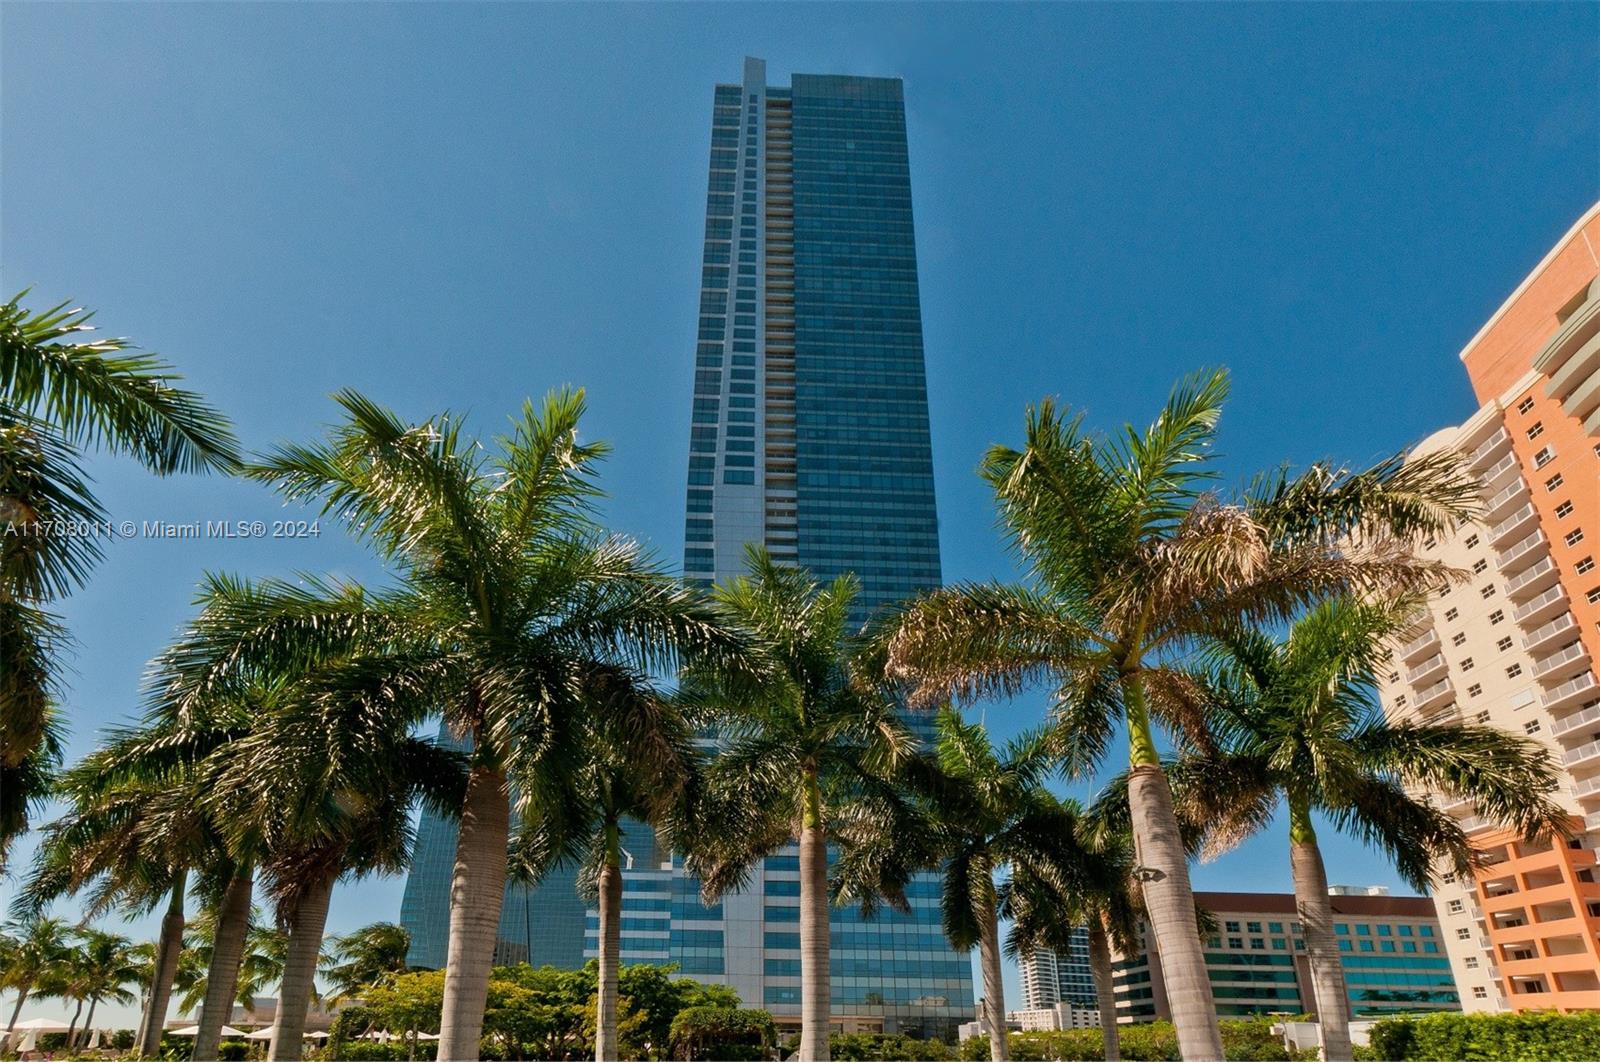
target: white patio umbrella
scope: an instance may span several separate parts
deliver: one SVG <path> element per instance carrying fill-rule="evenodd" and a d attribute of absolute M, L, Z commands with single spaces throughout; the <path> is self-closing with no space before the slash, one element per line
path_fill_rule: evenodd
<path fill-rule="evenodd" d="M 441 1038 L 439 1034 L 432 1034 L 423 1032 L 418 1034 L 418 1039 L 422 1041 L 436 1041 Z"/>
<path fill-rule="evenodd" d="M 249 1040 L 262 1041 L 270 1040 L 273 1034 L 271 1026 L 246 1034 L 245 1039 Z"/>
<path fill-rule="evenodd" d="M 320 1039 L 324 1039 L 328 1038 L 330 1034 L 324 1031 L 311 1031 L 304 1034 L 305 1038 Z"/>
<path fill-rule="evenodd" d="M 171 1035 L 189 1037 L 197 1037 L 199 1030 L 197 1025 L 169 1031 Z M 222 1037 L 242 1037 L 246 1035 L 244 1031 L 224 1024 L 219 1032 Z"/>
<path fill-rule="evenodd" d="M 66 1022 L 59 1019 L 43 1018 L 36 1018 L 23 1021 L 19 1021 L 12 1027 L 15 1032 L 30 1031 L 43 1033 L 68 1032 L 71 1026 Z"/>

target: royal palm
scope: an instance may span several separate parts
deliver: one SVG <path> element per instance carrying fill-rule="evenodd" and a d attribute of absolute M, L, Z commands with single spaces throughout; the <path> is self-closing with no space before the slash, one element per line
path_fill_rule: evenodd
<path fill-rule="evenodd" d="M 458 1060 L 476 1058 L 504 889 L 512 798 L 509 775 L 566 774 L 577 759 L 581 715 L 597 707 L 623 715 L 639 705 L 636 698 L 593 699 L 591 690 L 676 664 L 680 656 L 724 652 L 736 646 L 697 595 L 648 561 L 633 544 L 598 532 L 591 519 L 595 466 L 606 447 L 578 441 L 582 393 L 566 391 L 550 395 L 540 408 L 529 402 L 492 449 L 463 436 L 460 419 L 447 415 L 411 425 L 354 393 L 337 396 L 346 417 L 323 444 L 281 447 L 249 470 L 293 499 L 316 500 L 379 550 L 402 584 L 392 608 L 377 616 L 364 602 L 286 621 L 267 620 L 245 649 L 264 662 L 299 639 L 290 629 L 327 631 L 334 639 L 355 631 L 372 646 L 348 664 L 414 707 L 416 721 L 437 713 L 471 751 L 454 872 L 440 1055 Z"/>
<path fill-rule="evenodd" d="M 800 907 L 801 1039 L 797 1057 L 805 1062 L 829 1057 L 829 903 L 826 847 L 835 812 L 856 795 L 863 778 L 881 777 L 912 752 L 916 743 L 898 719 L 894 703 L 876 684 L 853 672 L 852 660 L 865 646 L 850 622 L 859 584 L 848 575 L 823 586 L 802 570 L 777 564 L 764 549 L 750 547 L 747 574 L 729 580 L 713 591 L 717 609 L 727 624 L 746 630 L 756 640 L 752 666 L 738 669 L 691 669 L 684 681 L 685 695 L 715 718 L 719 750 L 708 772 L 708 812 L 687 840 L 689 869 L 700 876 L 708 904 L 742 883 L 757 862 L 798 838 Z"/>
<path fill-rule="evenodd" d="M 1314 815 L 1388 854 L 1404 880 L 1421 892 L 1430 885 L 1432 861 L 1443 857 L 1456 873 L 1470 874 L 1474 851 L 1458 823 L 1418 794 L 1425 790 L 1468 799 L 1485 819 L 1532 836 L 1567 830 L 1566 814 L 1548 798 L 1558 785 L 1545 748 L 1528 739 L 1489 727 L 1409 720 L 1388 722 L 1377 704 L 1375 674 L 1415 613 L 1409 603 L 1338 598 L 1320 604 L 1294 623 L 1286 639 L 1247 626 L 1226 635 L 1207 676 L 1218 748 L 1210 755 L 1194 752 L 1170 768 L 1180 817 L 1209 832 L 1211 851 L 1220 851 L 1270 824 L 1279 808 L 1286 811 L 1297 912 L 1303 927 L 1325 1057 L 1330 1062 L 1350 1060 L 1349 1005 Z"/>
<path fill-rule="evenodd" d="M 562 860 L 582 860 L 584 879 L 594 887 L 598 911 L 596 1028 L 595 1051 L 597 1062 L 619 1058 L 618 1020 L 624 820 L 630 819 L 655 831 L 657 842 L 669 848 L 682 833 L 682 824 L 697 789 L 698 760 L 691 729 L 676 703 L 656 693 L 642 676 L 631 676 L 611 688 L 598 684 L 590 692 L 595 698 L 636 697 L 642 701 L 624 714 L 606 710 L 601 704 L 582 721 L 583 740 L 575 772 L 557 774 L 544 770 L 527 779 L 513 773 L 512 786 L 529 794 L 529 813 L 521 820 L 513 847 L 513 866 L 520 881 L 531 885 Z M 619 717 L 631 721 L 625 728 L 614 725 Z"/>
<path fill-rule="evenodd" d="M 1413 587 L 1442 575 L 1387 540 L 1437 531 L 1472 511 L 1477 489 L 1447 456 L 1408 462 L 1395 459 L 1355 476 L 1317 465 L 1302 475 L 1272 474 L 1235 493 L 1216 494 L 1211 444 L 1227 387 L 1224 373 L 1211 373 L 1180 384 L 1150 428 L 1096 437 L 1047 401 L 1028 412 L 1023 447 L 994 446 L 981 466 L 1016 554 L 1028 573 L 1028 585 L 964 585 L 931 592 L 909 604 L 888 652 L 891 674 L 910 680 L 921 702 L 1013 693 L 1036 684 L 1051 686 L 1069 771 L 1082 771 L 1101 761 L 1123 723 L 1129 745 L 1131 815 L 1140 854 L 1138 874 L 1163 964 L 1181 1048 L 1188 1058 L 1220 1058 L 1222 1047 L 1196 926 L 1186 858 L 1156 746 L 1155 724 L 1185 730 L 1195 719 L 1189 684 L 1171 667 L 1220 624 L 1242 617 L 1286 617 L 1320 596 L 1348 588 Z"/>
<path fill-rule="evenodd" d="M 966 723 L 952 710 L 939 714 L 933 748 L 905 761 L 897 774 L 905 797 L 878 802 L 869 791 L 855 806 L 838 832 L 844 847 L 834 876 L 840 901 L 864 901 L 869 910 L 876 895 L 902 900 L 911 872 L 934 869 L 944 872 L 941 905 L 945 935 L 959 951 L 979 950 L 991 1059 L 1001 1062 L 1008 1057 L 996 875 L 1032 875 L 1053 882 L 1064 896 L 1085 887 L 1098 870 L 1099 858 L 1080 844 L 1076 808 L 1058 799 L 1044 786 L 1057 761 L 1046 733 L 1025 734 L 997 752 L 981 726 Z"/>
<path fill-rule="evenodd" d="M 180 378 L 154 354 L 134 353 L 128 341 L 111 337 L 82 341 L 92 315 L 64 303 L 36 313 L 20 305 L 25 292 L 0 305 L 0 527 L 14 530 L 0 537 L 0 759 L 0 870 L 11 838 L 25 827 L 30 806 L 42 798 L 60 751 L 51 734 L 59 653 L 67 636 L 48 607 L 84 582 L 102 553 L 103 535 L 61 532 L 57 528 L 102 526 L 106 518 L 80 465 L 84 450 L 97 448 L 134 457 L 156 474 L 232 469 L 237 463 L 236 445 L 226 420 L 194 393 L 176 386 Z"/>

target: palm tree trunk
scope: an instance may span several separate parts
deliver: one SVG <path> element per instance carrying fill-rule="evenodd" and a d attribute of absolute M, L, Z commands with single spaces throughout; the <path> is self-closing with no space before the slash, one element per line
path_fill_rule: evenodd
<path fill-rule="evenodd" d="M 304 1055 L 304 1034 L 331 896 L 338 873 L 337 868 L 330 868 L 308 886 L 295 905 L 290 922 L 277 1009 L 267 1056 L 268 1062 L 298 1062 Z"/>
<path fill-rule="evenodd" d="M 18 996 L 8 1023 L 4 1039 L 0 1042 L 0 1046 L 8 1053 L 11 1049 L 15 1026 L 20 1017 L 20 1013 L 30 994 L 31 986 L 24 986 L 18 989 Z"/>
<path fill-rule="evenodd" d="M 1096 995 L 1102 1030 L 1103 1052 L 1106 1062 L 1120 1062 L 1120 1039 L 1117 1021 L 1115 993 L 1109 943 L 1103 924 L 1099 918 L 1090 918 L 1088 926 L 1089 959 L 1096 990 Z"/>
<path fill-rule="evenodd" d="M 456 1062 L 475 1062 L 479 1055 L 484 1012 L 507 875 L 507 846 L 509 830 L 509 798 L 505 774 L 488 766 L 477 765 L 470 772 L 461 816 L 458 846 L 451 887 L 450 930 L 438 1057 Z"/>
<path fill-rule="evenodd" d="M 180 871 L 161 925 L 161 930 L 153 963 L 153 972 L 149 998 L 134 1053 L 136 1057 L 159 1055 L 159 1047 L 182 949 L 182 939 L 185 926 L 184 903 L 186 888 L 186 873 Z"/>
<path fill-rule="evenodd" d="M 76 1040 L 77 1026 L 79 1018 L 82 1014 L 84 1006 L 84 999 L 78 998 L 76 1002 L 77 1005 L 69 1022 L 69 1028 L 66 1034 L 66 1043 L 69 1051 Z"/>
<path fill-rule="evenodd" d="M 605 824 L 605 852 L 598 882 L 599 923 L 598 944 L 598 980 L 596 1062 L 613 1062 L 620 1058 L 617 1028 L 619 980 L 620 926 L 622 885 L 620 862 L 620 838 L 617 822 L 611 820 Z"/>
<path fill-rule="evenodd" d="M 1174 809 L 1171 791 L 1154 744 L 1140 679 L 1134 676 L 1124 680 L 1123 690 L 1130 735 L 1129 800 L 1137 863 L 1136 871 L 1161 960 L 1168 1000 L 1183 1059 L 1212 1060 L 1224 1058 L 1213 994 L 1205 966 L 1189 875 L 1187 858 Z"/>
<path fill-rule="evenodd" d="M 1346 983 L 1334 933 L 1325 868 L 1306 803 L 1290 799 L 1291 863 L 1297 911 L 1305 937 L 1324 1062 L 1350 1062 L 1353 1056 L 1349 1030 L 1350 1012 Z"/>
<path fill-rule="evenodd" d="M 222 1027 L 231 1016 L 250 918 L 253 887 L 253 870 L 248 864 L 240 867 L 228 885 L 217 913 L 204 997 L 192 1057 L 199 1062 L 213 1062 L 217 1059 Z"/>
<path fill-rule="evenodd" d="M 830 933 L 827 888 L 827 858 L 820 792 L 816 771 L 813 767 L 807 769 L 804 785 L 802 821 L 799 842 L 801 975 L 801 1039 L 796 1059 L 800 1062 L 828 1062 L 830 1055 L 829 1034 L 830 1002 Z"/>
<path fill-rule="evenodd" d="M 979 941 L 980 962 L 983 982 L 984 1000 L 989 1036 L 991 1062 L 1007 1062 L 1009 1056 L 997 910 L 992 885 L 989 889 L 979 888 L 981 908 L 976 912 L 981 929 Z"/>
<path fill-rule="evenodd" d="M 88 1038 L 92 1035 L 92 1021 L 98 1001 L 97 997 L 91 997 L 89 1004 L 89 1008 L 80 1034 L 86 1047 Z"/>

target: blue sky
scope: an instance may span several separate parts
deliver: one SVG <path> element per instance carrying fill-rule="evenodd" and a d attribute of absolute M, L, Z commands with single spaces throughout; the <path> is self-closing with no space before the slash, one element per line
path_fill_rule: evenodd
<path fill-rule="evenodd" d="M 7 292 L 32 285 L 36 300 L 76 298 L 98 309 L 103 326 L 171 357 L 235 422 L 250 447 L 312 435 L 333 416 L 328 393 L 349 385 L 415 418 L 450 407 L 492 432 L 523 397 L 569 381 L 589 387 L 588 434 L 613 441 L 607 519 L 677 561 L 679 551 L 711 85 L 738 78 L 744 54 L 766 57 L 775 84 L 797 70 L 905 77 L 943 552 L 950 580 L 1009 575 L 974 466 L 986 444 L 1018 437 L 1024 403 L 1052 393 L 1105 428 L 1151 416 L 1174 378 L 1200 365 L 1229 365 L 1236 391 L 1223 425 L 1224 466 L 1232 477 L 1286 461 L 1371 460 L 1468 416 L 1475 406 L 1455 353 L 1600 191 L 1599 9 L 1592 5 L 1178 6 L 20 5 L 0 5 L 0 269 Z M 140 669 L 187 616 L 194 581 L 208 567 L 261 576 L 310 571 L 374 578 L 373 563 L 332 529 L 315 541 L 122 542 L 64 611 L 79 640 L 68 701 L 76 756 L 102 727 L 134 711 Z M 101 496 L 117 519 L 267 519 L 292 515 L 256 486 L 201 479 L 156 480 L 120 461 L 95 461 Z M 1276 832 L 1195 873 L 1200 888 L 1287 889 L 1283 839 Z M 330 930 L 398 916 L 399 880 L 342 888 Z M 1328 838 L 1332 880 L 1397 884 L 1384 862 L 1358 845 Z M 1038 703 L 1023 700 L 987 714 L 1001 733 L 1038 719 Z"/>

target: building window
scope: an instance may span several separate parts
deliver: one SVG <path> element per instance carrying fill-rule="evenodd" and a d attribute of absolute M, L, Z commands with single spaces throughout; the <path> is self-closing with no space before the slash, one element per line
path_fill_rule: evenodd
<path fill-rule="evenodd" d="M 1243 949 L 1243 938 L 1233 937 L 1228 938 L 1228 947 L 1232 949 Z"/>
<path fill-rule="evenodd" d="M 1370 940 L 1362 940 L 1358 942 L 1358 949 L 1363 952 L 1370 952 L 1374 951 L 1374 943 Z"/>
<path fill-rule="evenodd" d="M 1564 540 L 1567 546 L 1574 546 L 1583 540 L 1584 533 L 1582 528 L 1576 528 L 1564 536 Z"/>
<path fill-rule="evenodd" d="M 1504 621 L 1505 616 L 1503 611 L 1497 609 L 1489 614 L 1491 625 L 1496 625 Z"/>
<path fill-rule="evenodd" d="M 1586 574 L 1594 568 L 1594 561 L 1592 557 L 1585 557 L 1576 563 L 1575 570 L 1577 574 Z"/>
<path fill-rule="evenodd" d="M 1481 985 L 1477 985 L 1472 988 L 1473 997 L 1477 999 L 1487 999 L 1487 988 Z"/>
<path fill-rule="evenodd" d="M 1544 485 L 1547 492 L 1553 492 L 1563 485 L 1563 478 L 1562 474 L 1558 472 L 1546 480 Z"/>
<path fill-rule="evenodd" d="M 1452 621 L 1458 618 L 1459 614 L 1459 608 L 1452 607 L 1445 612 L 1445 619 L 1448 621 Z"/>
<path fill-rule="evenodd" d="M 1505 637 L 1497 640 L 1497 649 L 1502 652 L 1509 650 L 1512 647 L 1513 641 L 1510 637 Z"/>
<path fill-rule="evenodd" d="M 1534 401 L 1531 397 L 1524 397 L 1519 403 L 1517 407 L 1518 413 L 1524 415 L 1532 411 L 1534 405 Z"/>
<path fill-rule="evenodd" d="M 1246 931 L 1253 934 L 1257 934 L 1262 932 L 1262 923 L 1255 921 L 1246 922 Z"/>
<path fill-rule="evenodd" d="M 1474 969 L 1478 968 L 1479 960 L 1476 956 L 1469 956 L 1465 958 L 1464 963 L 1465 967 L 1469 969 Z"/>
<path fill-rule="evenodd" d="M 1466 639 L 1466 635 L 1462 632 L 1458 632 L 1452 636 L 1452 645 L 1457 646 L 1465 645 Z"/>
<path fill-rule="evenodd" d="M 1251 950 L 1266 950 L 1266 943 L 1263 938 L 1255 937 L 1251 937 L 1250 942 Z"/>
<path fill-rule="evenodd" d="M 1541 468 L 1553 461 L 1556 455 L 1553 446 L 1547 446 L 1539 450 L 1534 456 L 1534 463 L 1536 468 Z"/>
<path fill-rule="evenodd" d="M 1520 664 L 1513 664 L 1506 668 L 1506 674 L 1508 678 L 1517 678 L 1522 672 L 1522 668 Z"/>
<path fill-rule="evenodd" d="M 1469 549 L 1475 548 L 1479 543 L 1480 540 L 1478 534 L 1471 534 L 1465 540 L 1464 545 Z"/>
<path fill-rule="evenodd" d="M 1536 422 L 1528 428 L 1526 433 L 1527 437 L 1530 441 L 1535 439 L 1542 435 L 1544 430 L 1541 422 Z"/>
<path fill-rule="evenodd" d="M 1477 724 L 1486 724 L 1489 720 L 1489 711 L 1481 711 L 1474 716 L 1474 722 Z"/>
<path fill-rule="evenodd" d="M 1390 672 L 1388 680 L 1391 684 L 1399 681 L 1400 676 L 1398 672 Z"/>
<path fill-rule="evenodd" d="M 1449 914 L 1459 914 L 1464 912 L 1464 901 L 1461 899 L 1453 899 L 1448 902 L 1447 908 Z"/>
<path fill-rule="evenodd" d="M 1461 927 L 1456 930 L 1456 935 L 1459 940 L 1468 940 L 1471 936 L 1471 930 L 1467 927 Z"/>
<path fill-rule="evenodd" d="M 1225 923 L 1225 930 L 1230 933 L 1236 933 L 1240 932 L 1240 923 L 1236 921 L 1229 921 Z"/>
<path fill-rule="evenodd" d="M 1596 587 L 1587 592 L 1586 597 L 1590 603 L 1600 603 L 1600 587 Z"/>
<path fill-rule="evenodd" d="M 1433 537 L 1429 537 L 1424 541 L 1423 545 L 1425 549 L 1432 549 L 1436 547 L 1438 541 Z"/>
<path fill-rule="evenodd" d="M 1565 500 L 1556 507 L 1555 512 L 1556 516 L 1563 519 L 1570 515 L 1574 511 L 1573 503 L 1569 500 Z"/>
<path fill-rule="evenodd" d="M 1530 735 L 1538 733 L 1541 729 L 1541 723 L 1537 720 L 1531 720 L 1523 724 L 1524 732 Z"/>
<path fill-rule="evenodd" d="M 1481 695 L 1482 691 L 1481 684 L 1474 683 L 1467 688 L 1468 696 L 1474 698 Z"/>
<path fill-rule="evenodd" d="M 1467 657 L 1462 660 L 1459 665 L 1460 670 L 1464 672 L 1472 670 L 1475 665 L 1473 658 Z"/>
<path fill-rule="evenodd" d="M 1493 584 L 1484 585 L 1480 590 L 1480 596 L 1485 599 L 1493 597 L 1497 591 Z"/>
<path fill-rule="evenodd" d="M 1480 558 L 1472 564 L 1472 571 L 1476 574 L 1482 574 L 1488 567 L 1486 560 Z"/>

